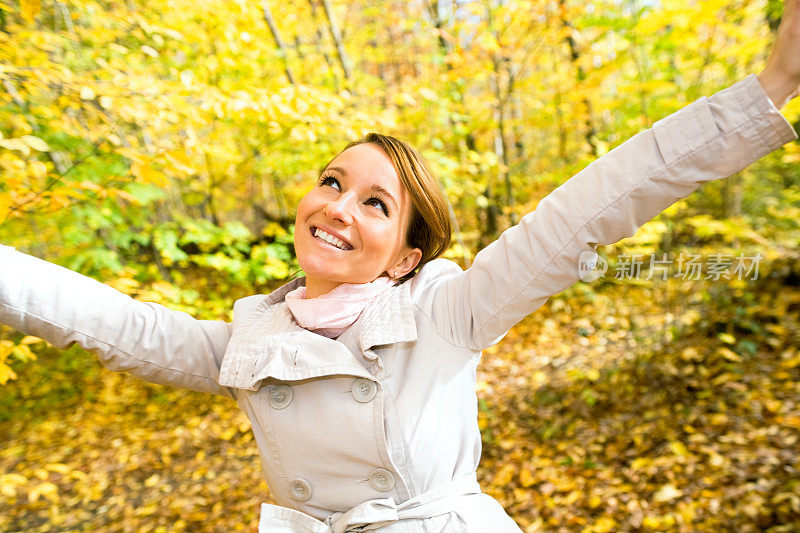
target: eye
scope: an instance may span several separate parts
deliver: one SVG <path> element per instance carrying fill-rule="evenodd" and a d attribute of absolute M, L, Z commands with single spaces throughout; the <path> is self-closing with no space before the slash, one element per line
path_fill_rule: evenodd
<path fill-rule="evenodd" d="M 328 176 L 323 176 L 319 178 L 318 185 L 321 186 L 330 186 L 338 190 L 342 190 L 338 180 L 334 176 L 326 175 Z"/>
<path fill-rule="evenodd" d="M 384 215 L 388 216 L 389 212 L 386 205 L 381 199 L 376 197 L 373 197 L 364 202 L 368 205 L 373 205 L 381 209 Z"/>

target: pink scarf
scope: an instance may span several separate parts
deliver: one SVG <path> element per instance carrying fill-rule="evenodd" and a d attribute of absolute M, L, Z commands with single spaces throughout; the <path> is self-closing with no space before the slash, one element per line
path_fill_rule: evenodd
<path fill-rule="evenodd" d="M 285 300 L 287 305 L 295 320 L 301 327 L 330 338 L 336 338 L 355 322 L 369 301 L 396 283 L 390 278 L 383 276 L 370 283 L 357 284 L 349 283 L 343 283 L 327 293 L 315 298 L 305 299 L 306 287 L 302 286 L 285 294 Z"/>

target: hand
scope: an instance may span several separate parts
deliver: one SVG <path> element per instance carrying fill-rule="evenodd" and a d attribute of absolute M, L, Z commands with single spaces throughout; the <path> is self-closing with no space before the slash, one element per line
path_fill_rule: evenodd
<path fill-rule="evenodd" d="M 784 0 L 784 13 L 778 30 L 776 39 L 764 69 L 758 76 L 763 87 L 777 108 L 781 108 L 792 99 L 800 94 L 800 0 Z"/>

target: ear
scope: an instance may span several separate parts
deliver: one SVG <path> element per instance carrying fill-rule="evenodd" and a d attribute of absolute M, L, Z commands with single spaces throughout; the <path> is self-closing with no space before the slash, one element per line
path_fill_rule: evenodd
<path fill-rule="evenodd" d="M 413 270 L 418 264 L 422 256 L 421 250 L 417 248 L 405 250 L 402 259 L 391 268 L 388 271 L 391 277 L 395 279 L 401 278 Z"/>

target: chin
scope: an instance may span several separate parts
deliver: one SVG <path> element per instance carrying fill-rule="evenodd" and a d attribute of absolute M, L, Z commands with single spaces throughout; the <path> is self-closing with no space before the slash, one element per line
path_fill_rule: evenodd
<path fill-rule="evenodd" d="M 346 276 L 345 274 L 331 269 L 330 261 L 327 261 L 311 259 L 302 260 L 298 258 L 299 265 L 303 272 L 308 276 L 333 281 L 342 282 Z"/>

